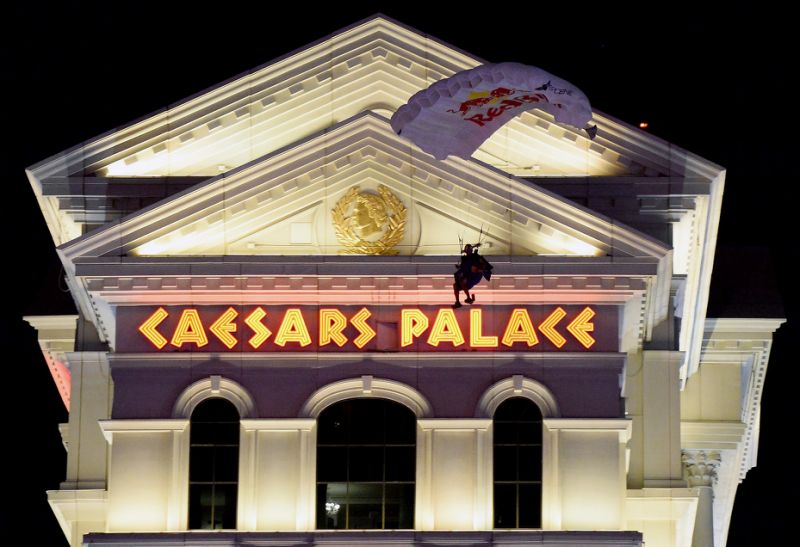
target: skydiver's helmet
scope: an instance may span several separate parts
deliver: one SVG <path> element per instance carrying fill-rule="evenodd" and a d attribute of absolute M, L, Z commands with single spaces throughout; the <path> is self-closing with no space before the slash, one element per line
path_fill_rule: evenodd
<path fill-rule="evenodd" d="M 464 247 L 463 252 L 464 254 L 468 255 L 472 254 L 473 246 L 470 244 L 466 244 Z"/>

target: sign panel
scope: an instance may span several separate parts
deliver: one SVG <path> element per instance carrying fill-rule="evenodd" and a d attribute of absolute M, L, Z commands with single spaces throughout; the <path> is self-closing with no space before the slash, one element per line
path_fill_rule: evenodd
<path fill-rule="evenodd" d="M 284 352 L 437 351 L 614 352 L 618 350 L 617 308 L 613 306 L 550 305 L 530 306 L 489 306 L 454 309 L 444 306 L 304 306 L 234 305 L 228 306 L 205 306 L 121 307 L 117 309 L 116 352 Z"/>

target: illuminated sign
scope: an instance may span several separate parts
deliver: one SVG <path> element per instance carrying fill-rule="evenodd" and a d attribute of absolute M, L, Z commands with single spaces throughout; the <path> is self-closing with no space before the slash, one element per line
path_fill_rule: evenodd
<path fill-rule="evenodd" d="M 617 351 L 617 309 L 612 306 L 487 306 L 458 309 L 436 306 L 399 307 L 395 306 L 342 306 L 334 307 L 253 305 L 249 306 L 156 307 L 119 307 L 116 352 L 153 352 L 198 351 L 205 352 L 352 351 Z"/>

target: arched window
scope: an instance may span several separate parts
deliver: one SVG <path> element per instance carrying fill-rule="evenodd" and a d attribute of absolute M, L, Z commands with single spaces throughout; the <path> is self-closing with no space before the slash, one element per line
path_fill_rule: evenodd
<path fill-rule="evenodd" d="M 527 398 L 515 397 L 506 400 L 499 405 L 495 413 L 493 422 L 494 462 L 494 528 L 541 528 L 542 464 L 542 414 L 538 406 Z"/>
<path fill-rule="evenodd" d="M 197 404 L 191 416 L 189 471 L 189 513 L 188 520 L 190 529 L 236 529 L 236 524 L 240 423 L 240 417 L 236 408 L 231 402 L 221 398 L 209 398 Z"/>
<path fill-rule="evenodd" d="M 350 399 L 332 405 L 321 412 L 318 422 L 317 477 L 317 529 L 410 529 L 414 527 L 414 510 L 416 459 L 416 418 L 413 412 L 401 404 L 383 399 Z"/>

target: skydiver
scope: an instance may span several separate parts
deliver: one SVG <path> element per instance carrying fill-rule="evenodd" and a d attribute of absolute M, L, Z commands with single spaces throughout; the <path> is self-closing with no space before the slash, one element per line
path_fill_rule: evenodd
<path fill-rule="evenodd" d="M 466 294 L 465 303 L 470 304 L 475 301 L 475 294 L 470 295 L 469 290 L 479 283 L 482 278 L 490 280 L 493 267 L 485 258 L 478 253 L 479 243 L 475 245 L 466 244 L 463 249 L 459 264 L 456 264 L 456 271 L 454 274 L 454 282 L 453 286 L 455 301 L 452 307 L 457 308 L 461 307 L 460 296 L 461 290 Z"/>

